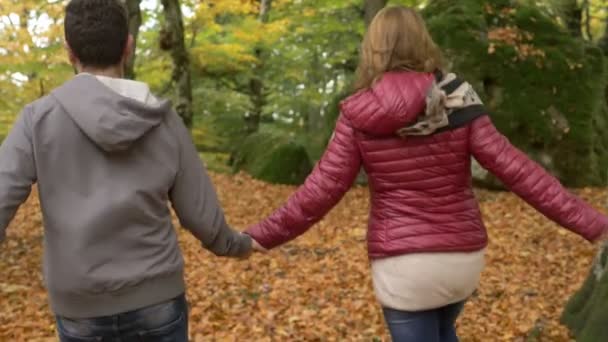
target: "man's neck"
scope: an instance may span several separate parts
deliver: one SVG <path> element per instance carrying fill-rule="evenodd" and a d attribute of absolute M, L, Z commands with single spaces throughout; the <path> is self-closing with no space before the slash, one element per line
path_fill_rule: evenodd
<path fill-rule="evenodd" d="M 114 78 L 124 78 L 123 68 L 120 66 L 113 66 L 111 67 L 103 68 L 85 67 L 79 68 L 78 73 L 88 73 L 97 76 L 102 76 Z"/>

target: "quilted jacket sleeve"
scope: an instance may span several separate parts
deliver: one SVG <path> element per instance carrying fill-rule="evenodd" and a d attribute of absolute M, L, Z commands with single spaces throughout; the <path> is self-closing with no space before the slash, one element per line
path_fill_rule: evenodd
<path fill-rule="evenodd" d="M 265 248 L 270 249 L 289 241 L 304 233 L 313 225 L 319 221 L 328 213 L 331 208 L 337 204 L 352 185 L 360 169 L 361 163 L 360 154 L 354 134 L 354 130 L 349 121 L 343 116 L 339 117 L 333 136 L 324 154 L 304 183 L 295 193 L 291 195 L 285 204 L 260 223 L 247 229 L 246 232 Z"/>
<path fill-rule="evenodd" d="M 564 227 L 580 235 L 590 241 L 596 241 L 608 228 L 608 218 L 597 211 L 582 200 L 565 189 L 560 182 L 510 143 L 507 138 L 498 132 L 488 116 L 483 116 L 472 123 L 470 127 L 470 150 L 477 161 L 486 169 L 498 177 L 511 190 L 544 215 Z"/>

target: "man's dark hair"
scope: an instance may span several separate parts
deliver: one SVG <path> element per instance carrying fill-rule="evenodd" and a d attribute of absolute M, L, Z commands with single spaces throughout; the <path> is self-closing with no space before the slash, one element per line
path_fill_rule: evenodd
<path fill-rule="evenodd" d="M 107 67 L 118 64 L 121 60 L 129 34 L 128 23 L 128 15 L 125 6 L 118 0 L 71 0 L 67 6 L 64 26 L 66 40 L 72 51 L 84 66 L 97 67 Z"/>

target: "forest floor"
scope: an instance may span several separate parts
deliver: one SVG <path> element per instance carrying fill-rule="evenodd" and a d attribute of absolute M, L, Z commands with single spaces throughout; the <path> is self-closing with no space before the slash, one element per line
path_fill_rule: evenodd
<path fill-rule="evenodd" d="M 369 197 L 366 188 L 353 188 L 345 198 L 323 221 L 302 237 L 265 255 L 256 255 L 245 261 L 229 260 L 215 257 L 200 248 L 200 244 L 187 232 L 180 230 L 179 237 L 186 261 L 187 293 L 191 306 L 190 333 L 193 341 L 389 341 L 372 289 L 365 243 L 366 223 Z M 575 235 L 557 227 L 512 194 L 477 191 L 491 240 L 487 253 L 487 263 L 478 292 L 468 303 L 458 323 L 458 330 L 462 341 L 524 341 L 532 329 L 540 330 L 540 341 L 569 341 L 567 330 L 559 324 L 559 317 L 566 302 L 582 283 L 593 260 L 595 248 Z M 55 329 L 41 277 L 42 234 L 40 207 L 35 195 L 20 209 L 8 231 L 8 238 L 0 247 L 0 341 L 55 341 Z M 294 187 L 271 185 L 256 181 L 244 175 L 227 175 L 214 174 L 213 178 L 230 222 L 241 230 L 267 215 L 287 198 Z M 604 210 L 608 189 L 583 189 L 576 191 L 597 208 Z"/>

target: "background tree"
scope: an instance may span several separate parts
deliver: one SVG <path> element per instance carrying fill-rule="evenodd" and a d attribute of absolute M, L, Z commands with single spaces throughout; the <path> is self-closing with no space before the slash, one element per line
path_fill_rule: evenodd
<path fill-rule="evenodd" d="M 142 16 L 141 12 L 140 7 L 141 0 L 126 0 L 126 6 L 128 11 L 129 21 L 129 33 L 133 36 L 134 44 L 134 50 L 126 64 L 125 69 L 125 77 L 131 79 L 135 79 L 135 63 L 137 47 L 137 44 L 140 27 L 142 23 Z"/>
<path fill-rule="evenodd" d="M 250 134 L 258 131 L 260 122 L 266 101 L 266 97 L 263 78 L 264 74 L 265 58 L 265 52 L 262 46 L 254 46 L 254 55 L 256 59 L 253 68 L 252 76 L 249 82 L 249 93 L 251 104 L 251 110 L 247 112 L 245 116 L 246 128 L 246 132 Z M 262 25 L 267 24 L 272 4 L 272 0 L 259 0 L 259 21 Z"/>
<path fill-rule="evenodd" d="M 603 50 L 605 55 L 608 56 L 608 5 L 606 5 L 605 12 L 604 27 L 604 31 L 599 41 L 599 45 Z"/>
<path fill-rule="evenodd" d="M 378 11 L 385 7 L 388 1 L 386 0 L 364 0 L 364 19 L 366 27 L 370 24 L 373 18 L 374 18 Z"/>
<path fill-rule="evenodd" d="M 583 8 L 579 4 L 577 0 L 561 0 L 561 5 L 562 17 L 564 20 L 567 28 L 571 35 L 578 38 L 582 38 L 583 36 L 582 26 L 583 18 Z"/>
<path fill-rule="evenodd" d="M 243 132 L 261 132 L 283 137 L 282 141 L 290 141 L 303 147 L 312 161 L 318 159 L 325 146 L 338 114 L 338 103 L 352 92 L 350 85 L 358 59 L 358 48 L 367 23 L 384 5 L 397 4 L 427 8 L 443 1 L 413 0 L 315 0 L 296 2 L 285 0 L 221 0 L 210 2 L 190 0 L 125 0 L 130 10 L 131 32 L 137 34 L 137 58 L 126 73 L 150 84 L 152 90 L 162 96 L 170 95 L 184 121 L 190 123 L 195 141 L 214 167 L 226 170 L 225 161 L 243 142 Z M 0 51 L 1 67 L 6 70 L 1 91 L 14 101 L 0 109 L 13 116 L 6 116 L 7 128 L 21 105 L 47 92 L 70 76 L 71 72 L 62 53 L 48 53 L 50 48 L 36 45 L 51 36 L 58 38 L 54 47 L 61 48 L 61 23 L 46 25 L 45 17 L 61 19 L 63 2 L 50 3 L 40 0 L 12 1 L 4 2 L 0 12 L 19 17 L 29 10 L 28 25 L 38 25 L 36 32 L 20 27 L 21 34 L 32 36 L 36 43 L 28 45 L 28 51 L 15 47 L 8 16 L 5 28 L 0 26 L 0 36 L 11 50 L 4 54 Z M 518 4 L 529 6 L 542 11 L 552 23 L 567 30 L 566 12 L 563 8 L 579 8 L 582 38 L 601 45 L 605 37 L 606 0 L 573 1 L 561 0 L 518 0 Z M 517 41 L 518 31 L 501 30 L 501 17 L 498 22 L 479 31 L 483 39 L 489 36 L 492 43 L 487 49 L 496 49 L 495 35 L 513 35 Z M 483 49 L 473 55 L 467 48 L 449 57 L 458 69 L 466 69 L 457 62 L 460 56 L 468 55 L 472 65 L 484 65 L 488 55 Z M 525 32 L 534 38 L 514 45 L 524 53 L 539 53 L 532 48 L 543 34 L 533 27 Z M 466 0 L 456 6 L 464 17 L 497 2 L 478 1 L 471 7 Z M 496 102 L 504 85 L 489 76 L 482 84 L 489 90 L 488 95 Z M 453 32 L 434 33 L 450 51 L 449 44 L 472 27 Z M 501 62 L 514 68 L 536 67 L 524 61 L 512 62 L 510 54 Z M 564 67 L 576 71 L 589 64 L 574 62 L 571 57 Z M 542 143 L 534 143 L 539 155 L 548 153 Z M 448 27 L 459 19 L 452 14 L 449 20 L 438 26 Z M 550 37 L 555 41 L 565 40 L 561 32 Z M 553 108 L 564 115 L 564 105 L 557 105 Z M 602 71 L 590 73 L 592 79 Z M 556 86 L 558 93 L 565 86 Z M 513 139 L 523 139 L 521 133 Z M 542 128 L 534 128 L 535 135 Z M 249 158 L 258 161 L 264 157 Z"/>
<path fill-rule="evenodd" d="M 64 8 L 64 4 L 58 1 L 50 2 L 38 0 L 7 0 L 0 5 L 0 140 L 5 136 L 12 123 L 25 104 L 45 95 L 71 75 L 73 75 L 73 70 L 67 62 L 67 57 L 64 51 L 62 20 Z"/>
<path fill-rule="evenodd" d="M 165 19 L 165 24 L 161 32 L 160 41 L 161 49 L 170 51 L 173 62 L 173 70 L 171 78 L 175 88 L 175 93 L 176 111 L 188 127 L 192 127 L 193 119 L 192 94 L 190 63 L 189 53 L 185 45 L 184 28 L 183 18 L 179 0 L 162 0 Z"/>

